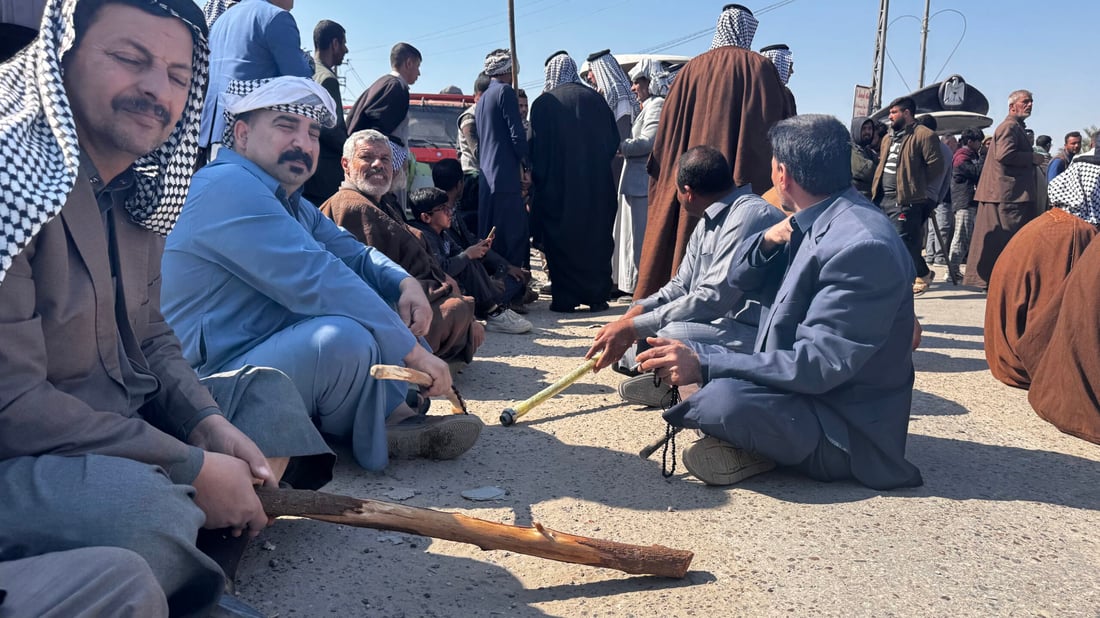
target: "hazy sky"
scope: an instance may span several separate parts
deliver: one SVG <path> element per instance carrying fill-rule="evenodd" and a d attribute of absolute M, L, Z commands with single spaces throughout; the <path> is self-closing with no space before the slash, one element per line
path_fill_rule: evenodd
<path fill-rule="evenodd" d="M 1007 94 L 1022 87 L 1034 91 L 1036 107 L 1028 125 L 1039 134 L 1050 134 L 1059 146 L 1065 132 L 1100 123 L 1100 112 L 1092 108 L 1100 93 L 1087 50 L 1100 16 L 1100 3 L 1095 0 L 932 0 L 925 84 L 932 83 L 957 72 L 988 96 L 995 123 L 1007 113 Z M 436 92 L 453 83 L 469 93 L 486 53 L 496 47 L 508 47 L 506 0 L 391 1 L 298 0 L 292 12 L 298 22 L 304 49 L 312 49 L 312 28 L 321 19 L 333 19 L 346 27 L 350 52 L 338 75 L 347 78 L 346 105 L 388 68 L 388 52 L 393 43 L 407 40 L 423 52 L 422 75 L 413 92 Z M 558 49 L 566 49 L 580 64 L 588 54 L 609 47 L 613 53 L 636 53 L 703 33 L 661 53 L 693 55 L 706 51 L 723 1 L 677 0 L 515 0 L 519 80 L 533 98 L 541 88 L 544 58 Z M 752 49 L 775 43 L 788 43 L 795 56 L 795 73 L 789 84 L 797 99 L 799 112 L 832 113 L 847 122 L 851 115 L 854 85 L 870 83 L 879 0 L 761 0 L 742 2 L 756 13 L 760 23 Z M 891 0 L 887 48 L 898 68 L 887 62 L 882 103 L 917 89 L 920 60 L 920 21 L 924 0 Z"/>

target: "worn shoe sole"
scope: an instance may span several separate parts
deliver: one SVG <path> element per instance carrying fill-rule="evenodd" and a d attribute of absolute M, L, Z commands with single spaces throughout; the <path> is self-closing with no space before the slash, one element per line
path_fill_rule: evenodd
<path fill-rule="evenodd" d="M 747 450 L 735 448 L 729 444 L 708 436 L 693 443 L 683 452 L 682 459 L 684 465 L 691 474 L 708 485 L 725 486 L 734 484 L 756 475 L 772 470 L 776 467 L 775 463 Z"/>
<path fill-rule="evenodd" d="M 428 417 L 425 423 L 407 426 L 398 425 L 387 428 L 388 451 L 391 458 L 400 459 L 422 458 L 438 460 L 447 460 L 456 458 L 471 448 L 477 441 L 484 424 L 476 415 L 451 415 L 450 416 Z"/>
<path fill-rule="evenodd" d="M 672 401 L 671 387 L 664 384 L 653 386 L 653 375 L 647 373 L 621 381 L 617 388 L 620 397 L 626 402 L 639 405 L 662 408 L 667 407 Z"/>

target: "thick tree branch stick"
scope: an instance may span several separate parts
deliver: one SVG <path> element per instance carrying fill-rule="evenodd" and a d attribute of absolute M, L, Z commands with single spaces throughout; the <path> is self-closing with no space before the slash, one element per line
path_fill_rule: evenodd
<path fill-rule="evenodd" d="M 668 548 L 659 545 L 641 546 L 571 535 L 555 531 L 536 523 L 534 527 L 522 527 L 486 521 L 457 514 L 375 500 L 355 498 L 313 491 L 258 487 L 257 491 L 268 517 L 296 516 L 352 526 L 403 532 L 476 545 L 483 550 L 506 550 L 558 561 L 614 569 L 633 574 L 648 574 L 676 578 L 684 577 L 693 558 L 693 552 Z"/>

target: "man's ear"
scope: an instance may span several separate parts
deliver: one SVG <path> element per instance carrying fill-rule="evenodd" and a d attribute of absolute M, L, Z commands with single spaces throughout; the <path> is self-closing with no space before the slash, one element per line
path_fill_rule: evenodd
<path fill-rule="evenodd" d="M 234 143 L 242 148 L 246 148 L 250 128 L 246 122 L 242 120 L 235 120 L 234 122 L 233 129 Z"/>
<path fill-rule="evenodd" d="M 350 162 L 348 158 L 341 155 L 340 164 L 346 178 L 349 174 L 349 168 Z"/>
<path fill-rule="evenodd" d="M 428 213 L 423 213 L 423 212 L 418 215 L 418 217 L 422 223 L 429 223 L 431 219 L 431 215 Z"/>

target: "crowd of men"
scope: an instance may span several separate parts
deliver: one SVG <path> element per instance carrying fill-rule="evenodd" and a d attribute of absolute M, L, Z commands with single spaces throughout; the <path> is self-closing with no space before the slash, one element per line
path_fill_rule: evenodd
<path fill-rule="evenodd" d="M 985 350 L 995 377 L 1024 389 L 1038 413 L 1068 433 L 1100 443 L 1100 419 L 1091 385 L 1100 371 L 1094 313 L 1100 246 L 1089 245 L 1100 224 L 1100 159 L 1071 132 L 1057 158 L 1036 150 L 1024 128 L 1034 101 L 1025 89 L 1008 95 L 1008 115 L 987 140 L 975 129 L 944 141 L 907 96 L 890 103 L 888 126 L 857 118 L 850 130 L 829 115 L 795 115 L 792 55 L 786 44 L 750 50 L 758 21 L 744 5 L 722 8 L 711 47 L 672 75 L 657 62 L 642 61 L 627 74 L 608 49 L 590 55 L 584 76 L 565 50 L 546 58 L 544 92 L 531 103 L 512 86 L 513 60 L 506 49 L 490 51 L 475 82 L 475 104 L 459 118 L 460 158 L 435 164 L 432 187 L 408 191 L 408 88 L 418 80 L 423 56 L 408 42 L 393 46 L 390 72 L 368 87 L 344 118 L 336 72 L 347 51 L 347 31 L 329 19 L 316 24 L 312 57 L 301 52 L 291 0 L 210 0 L 202 11 L 190 0 L 50 0 L 34 39 L 0 66 L 0 223 L 0 496 L 0 579 L 8 590 L 0 609 L 18 614 L 257 615 L 231 594 L 233 571 L 247 541 L 269 523 L 252 483 L 315 490 L 333 478 L 332 439 L 348 443 L 358 465 L 374 472 L 401 458 L 454 459 L 475 446 L 484 423 L 475 415 L 428 415 L 429 399 L 452 390 L 451 363 L 470 363 L 489 332 L 526 333 L 532 247 L 544 253 L 553 312 L 606 311 L 609 298 L 633 293 L 630 309 L 597 332 L 587 356 L 626 375 L 618 390 L 626 402 L 662 408 L 669 425 L 698 432 L 681 457 L 690 474 L 709 485 L 730 485 L 782 465 L 821 481 L 850 479 L 880 491 L 922 484 L 921 473 L 905 457 L 919 327 L 913 297 L 928 290 L 937 253 L 988 294 Z M 432 385 L 419 388 L 370 376 L 375 364 L 402 365 L 426 373 Z"/>

